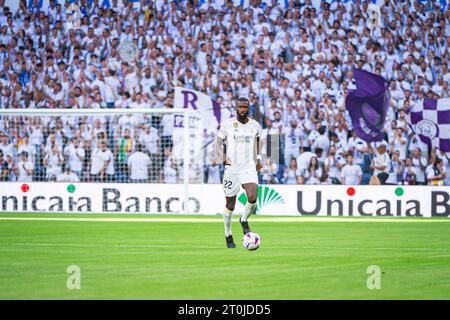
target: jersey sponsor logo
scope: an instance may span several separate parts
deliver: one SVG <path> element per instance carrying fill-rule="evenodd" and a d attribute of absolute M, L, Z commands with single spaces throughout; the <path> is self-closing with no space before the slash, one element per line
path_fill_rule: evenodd
<path fill-rule="evenodd" d="M 275 190 L 267 186 L 258 186 L 258 192 L 257 201 L 256 214 L 262 213 L 261 212 L 262 208 L 268 205 L 276 203 L 280 204 L 284 204 L 285 202 L 282 196 Z M 243 191 L 239 197 L 238 196 L 238 201 L 244 205 L 245 206 L 248 200 L 246 195 Z"/>
<path fill-rule="evenodd" d="M 232 136 L 236 142 L 249 143 L 255 138 L 251 135 L 240 135 L 236 134 Z"/>

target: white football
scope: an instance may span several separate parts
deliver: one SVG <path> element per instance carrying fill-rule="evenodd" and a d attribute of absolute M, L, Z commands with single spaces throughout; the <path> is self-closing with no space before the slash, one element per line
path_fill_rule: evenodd
<path fill-rule="evenodd" d="M 252 251 L 258 249 L 261 243 L 261 238 L 258 234 L 253 232 L 248 232 L 250 233 L 245 234 L 243 238 L 243 246 L 247 249 Z"/>

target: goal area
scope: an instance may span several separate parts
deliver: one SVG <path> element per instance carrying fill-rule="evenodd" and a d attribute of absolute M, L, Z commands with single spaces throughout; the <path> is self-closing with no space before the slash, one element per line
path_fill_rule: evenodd
<path fill-rule="evenodd" d="M 1 182 L 39 183 L 43 182 L 137 184 L 183 184 L 183 198 L 186 202 L 189 196 L 189 184 L 204 184 L 204 163 L 212 146 L 214 137 L 206 135 L 202 127 L 201 117 L 195 110 L 170 108 L 164 109 L 125 109 L 0 109 L 0 140 Z"/>

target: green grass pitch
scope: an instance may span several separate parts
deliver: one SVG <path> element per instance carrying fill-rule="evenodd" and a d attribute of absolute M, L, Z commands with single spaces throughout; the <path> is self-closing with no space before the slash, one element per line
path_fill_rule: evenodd
<path fill-rule="evenodd" d="M 261 235 L 263 245 L 252 253 L 241 246 L 241 228 L 234 216 L 233 228 L 237 249 L 226 249 L 221 216 L 199 217 L 190 216 L 190 222 L 176 222 L 187 217 L 172 216 L 166 221 L 157 220 L 166 216 L 59 214 L 37 214 L 1 213 L 0 218 L 0 299 L 450 299 L 450 219 L 422 219 L 394 218 L 390 221 L 364 218 L 359 220 L 342 218 L 335 221 L 320 219 L 313 221 L 300 217 L 288 221 L 272 220 L 267 217 L 251 217 L 250 224 L 253 230 Z M 66 271 L 69 265 L 80 266 L 81 289 L 70 290 L 65 286 L 69 275 Z M 381 271 L 381 289 L 368 290 L 367 285 L 367 267 L 377 265 Z M 64 218 L 59 220 L 8 220 L 12 217 L 37 218 Z M 139 218 L 137 222 L 122 221 L 114 223 L 103 219 L 112 218 Z M 70 218 L 91 218 L 95 221 L 77 221 Z"/>

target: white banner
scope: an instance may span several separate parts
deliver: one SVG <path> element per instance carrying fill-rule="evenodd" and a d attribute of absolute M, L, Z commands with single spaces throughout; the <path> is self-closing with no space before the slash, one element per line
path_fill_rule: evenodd
<path fill-rule="evenodd" d="M 81 212 L 104 213 L 183 213 L 184 184 L 128 184 L 106 183 L 35 183 L 0 183 L 0 210 L 10 212 Z M 190 186 L 189 212 L 214 214 L 213 202 L 206 201 L 201 197 L 208 192 L 210 186 L 199 184 Z"/>
<path fill-rule="evenodd" d="M 403 217 L 407 216 L 428 217 L 437 216 L 450 217 L 450 187 L 408 186 L 336 186 L 260 185 L 257 206 L 257 215 L 264 215 L 352 216 L 394 216 Z M 65 183 L 6 183 L 0 183 L 0 212 L 80 212 L 103 213 L 155 213 L 170 214 L 183 213 L 183 184 L 118 184 L 84 183 L 71 184 Z M 212 215 L 223 213 L 225 202 L 221 184 L 209 185 L 199 184 L 189 186 L 189 197 L 188 208 L 190 213 Z M 246 197 L 242 188 L 237 197 L 235 214 L 243 213 Z"/>
<path fill-rule="evenodd" d="M 450 187 L 410 186 L 375 186 L 371 185 L 357 186 L 327 185 L 303 185 L 299 186 L 285 185 L 260 185 L 258 199 L 258 213 L 264 215 L 298 215 L 321 216 L 411 216 L 425 217 L 438 216 L 450 217 Z M 241 192 L 239 200 L 240 204 L 245 202 L 245 196 Z"/>

